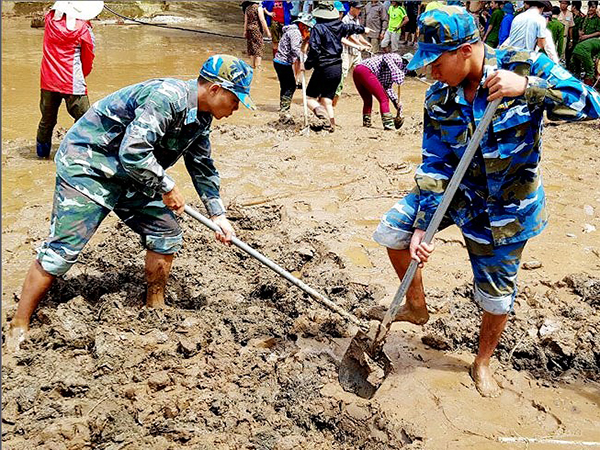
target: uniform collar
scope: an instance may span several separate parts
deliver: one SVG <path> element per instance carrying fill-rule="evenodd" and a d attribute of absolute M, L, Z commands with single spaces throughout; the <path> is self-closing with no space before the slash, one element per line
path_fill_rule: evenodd
<path fill-rule="evenodd" d="M 498 59 L 497 50 L 484 43 L 484 61 L 483 74 L 478 87 L 478 92 L 484 89 L 484 85 L 488 77 L 494 72 L 498 69 Z M 464 90 L 462 84 L 456 88 L 456 95 L 455 100 L 458 104 L 466 106 L 472 105 L 467 101 Z"/>

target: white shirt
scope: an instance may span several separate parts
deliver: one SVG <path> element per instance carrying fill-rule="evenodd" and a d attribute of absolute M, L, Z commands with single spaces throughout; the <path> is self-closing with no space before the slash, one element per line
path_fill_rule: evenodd
<path fill-rule="evenodd" d="M 358 17 L 354 17 L 349 13 L 342 18 L 342 22 L 347 24 L 351 23 L 355 24 L 360 25 L 360 22 Z M 344 44 L 343 47 L 343 53 L 347 53 L 353 55 L 357 55 L 361 53 L 358 49 L 348 46 Z M 354 36 L 356 35 L 351 35 Z"/>
<path fill-rule="evenodd" d="M 537 38 L 545 38 L 546 21 L 541 15 L 537 7 L 530 7 L 528 10 L 516 16 L 512 23 L 509 36 L 502 46 L 505 47 L 509 46 L 524 49 L 530 51 L 534 51 L 537 44 Z"/>
<path fill-rule="evenodd" d="M 568 10 L 563 13 L 562 9 L 557 19 L 565 26 L 564 35 L 566 38 L 568 35 L 569 28 L 573 27 L 574 25 L 574 18 L 572 12 L 568 11 Z"/>

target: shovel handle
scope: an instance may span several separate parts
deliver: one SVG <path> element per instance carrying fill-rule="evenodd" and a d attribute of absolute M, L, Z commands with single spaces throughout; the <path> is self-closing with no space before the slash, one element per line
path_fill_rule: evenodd
<path fill-rule="evenodd" d="M 302 70 L 301 75 L 302 90 L 303 100 L 304 123 L 304 127 L 307 128 L 308 126 L 308 107 L 307 102 L 306 87 L 306 83 L 305 70 Z"/>
<path fill-rule="evenodd" d="M 426 244 L 430 244 L 457 190 L 478 148 L 484 134 L 488 128 L 495 112 L 502 99 L 500 98 L 489 103 L 480 122 L 477 127 L 461 159 L 444 192 L 442 199 L 435 212 L 429 225 L 426 230 L 423 240 Z M 391 304 L 380 326 L 374 344 L 376 347 L 384 340 L 391 325 L 393 319 L 399 311 L 401 304 L 416 273 L 419 263 L 412 259 Z"/>
<path fill-rule="evenodd" d="M 260 262 L 291 283 L 305 292 L 326 307 L 362 329 L 368 329 L 368 326 L 362 322 L 355 316 L 347 312 L 338 305 L 306 284 L 278 265 L 236 237 L 233 237 L 231 241 L 234 245 Z M 216 232 L 221 232 L 221 229 L 215 223 L 198 212 L 189 205 L 185 205 L 184 209 L 186 213 L 207 227 Z"/>

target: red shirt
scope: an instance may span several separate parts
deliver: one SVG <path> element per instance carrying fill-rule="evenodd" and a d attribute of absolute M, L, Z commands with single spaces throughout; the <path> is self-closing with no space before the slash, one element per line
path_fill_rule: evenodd
<path fill-rule="evenodd" d="M 272 18 L 276 21 L 283 24 L 285 22 L 283 5 L 281 1 L 275 1 L 274 4 L 272 12 L 273 14 Z"/>
<path fill-rule="evenodd" d="M 67 94 L 80 95 L 88 94 L 85 78 L 91 72 L 94 58 L 94 37 L 90 22 L 77 19 L 75 30 L 69 30 L 66 26 L 66 14 L 58 21 L 54 20 L 54 10 L 46 13 L 43 46 L 43 56 L 41 66 L 41 88 L 45 90 Z"/>

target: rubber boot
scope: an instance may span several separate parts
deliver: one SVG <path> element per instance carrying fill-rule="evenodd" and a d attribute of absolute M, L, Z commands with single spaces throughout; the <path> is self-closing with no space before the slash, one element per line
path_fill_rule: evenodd
<path fill-rule="evenodd" d="M 382 114 L 382 121 L 384 130 L 394 130 L 394 118 L 392 114 L 390 113 L 386 113 Z"/>
<path fill-rule="evenodd" d="M 48 158 L 50 154 L 51 148 L 51 143 L 44 143 L 36 142 L 36 148 L 37 156 L 40 158 Z"/>
<path fill-rule="evenodd" d="M 372 118 L 370 114 L 363 114 L 363 127 L 371 127 L 372 125 Z"/>
<path fill-rule="evenodd" d="M 294 119 L 290 112 L 290 108 L 292 100 L 292 97 L 286 96 L 282 96 L 280 99 L 280 106 L 279 119 L 280 123 L 285 124 L 294 124 Z"/>

